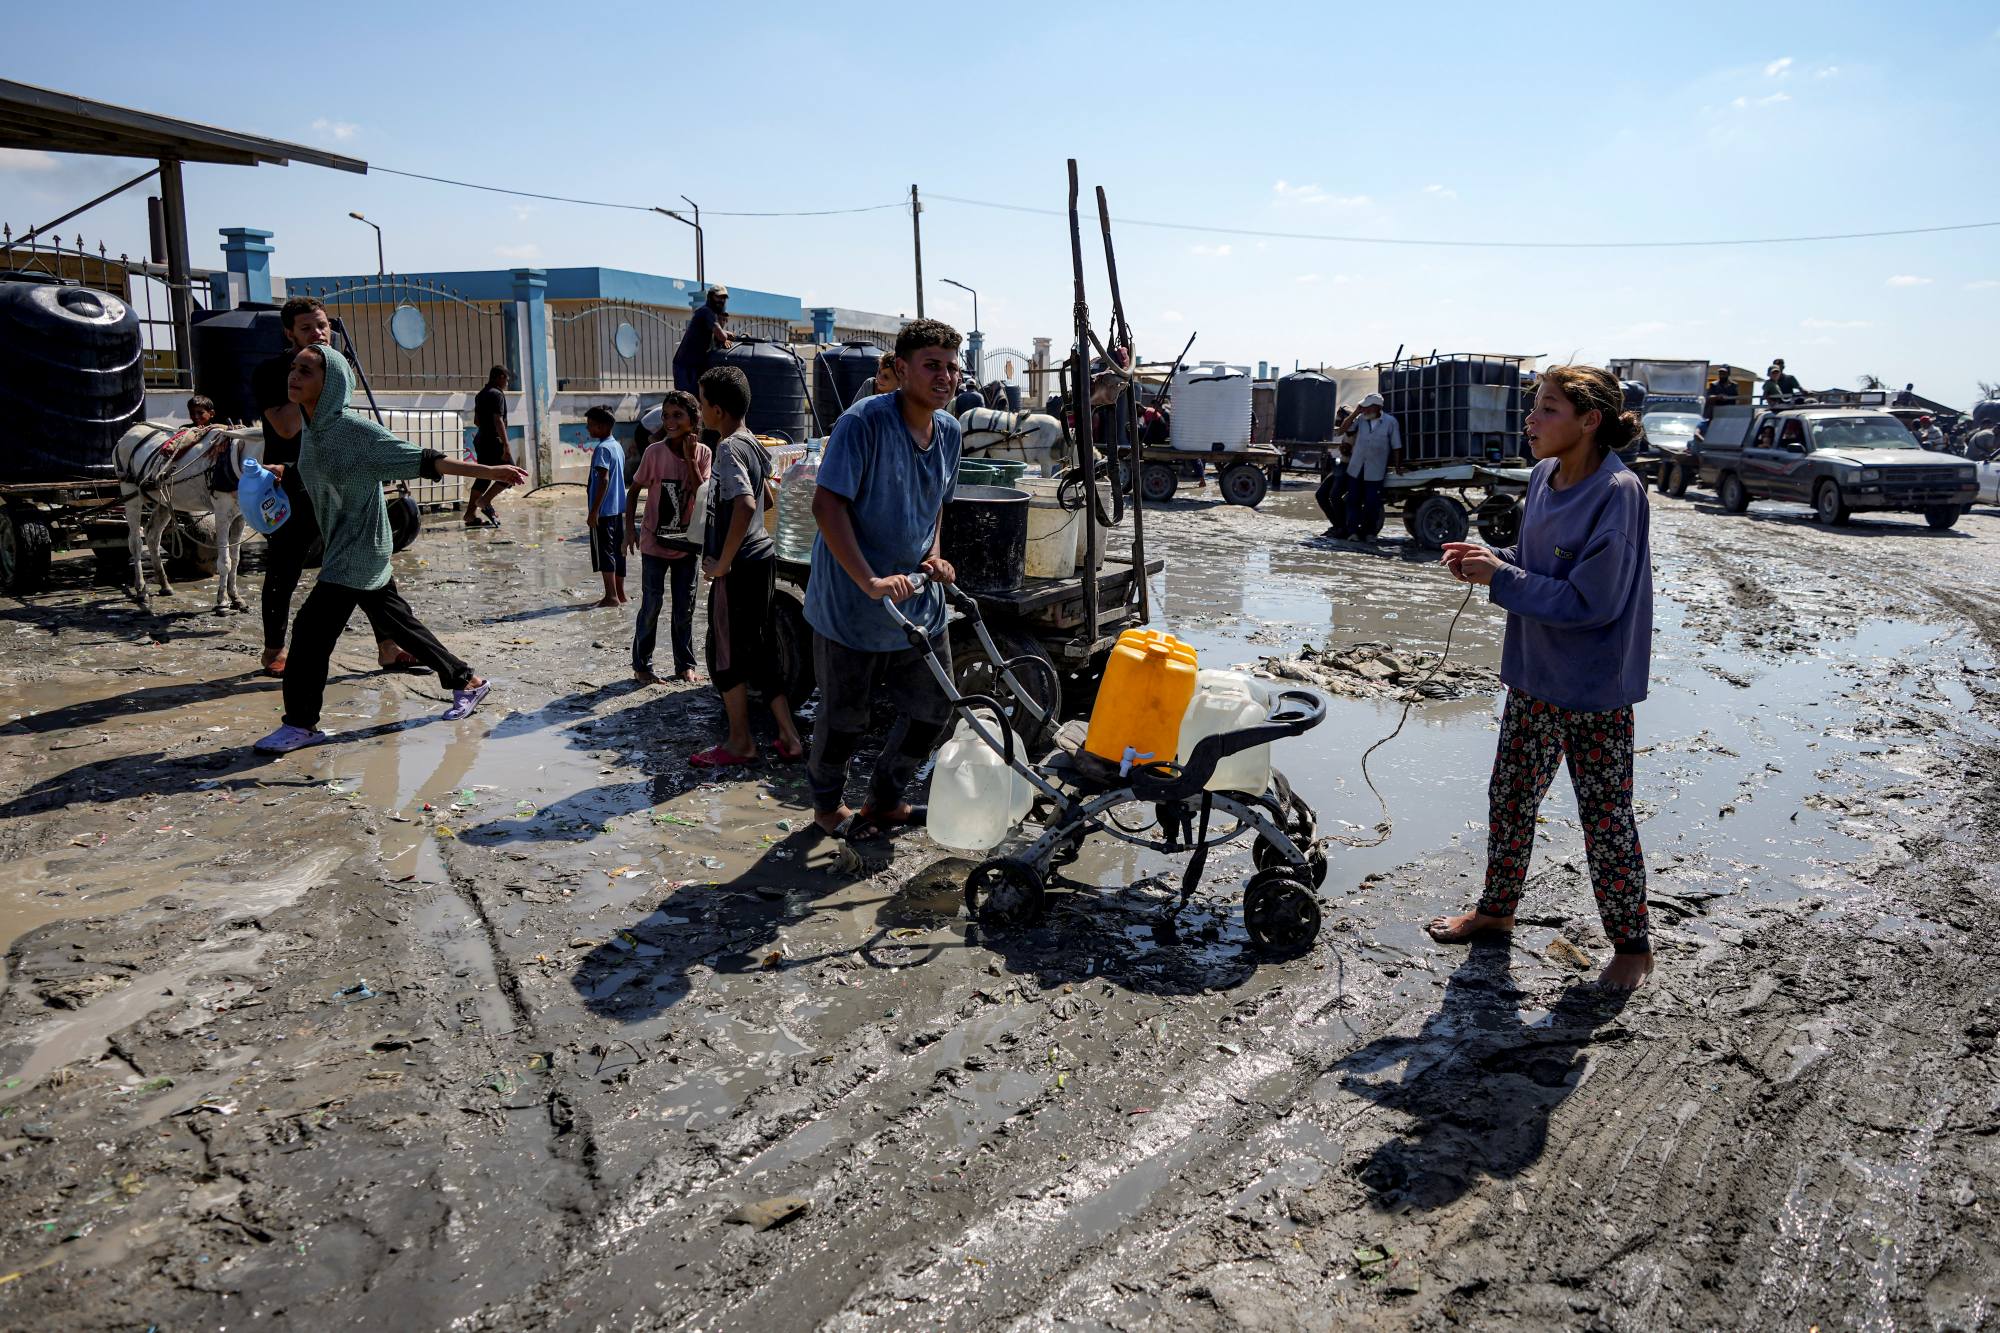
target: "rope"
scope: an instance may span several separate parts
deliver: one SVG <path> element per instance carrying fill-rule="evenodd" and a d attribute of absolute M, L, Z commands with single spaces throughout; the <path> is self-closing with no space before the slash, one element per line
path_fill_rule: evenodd
<path fill-rule="evenodd" d="M 1376 751 L 1397 737 L 1405 725 L 1422 688 L 1433 680 L 1448 661 L 1457 624 L 1468 606 L 1476 589 L 1476 585 L 1467 587 L 1465 597 L 1449 623 L 1442 654 L 1429 672 L 1407 692 L 1401 714 L 1395 728 L 1387 735 L 1375 742 L 1364 752 L 1360 762 L 1360 770 L 1368 790 L 1376 797 L 1383 817 L 1376 827 L 1376 836 L 1365 840 L 1347 835 L 1329 834 L 1318 838 L 1320 845 L 1337 844 L 1354 849 L 1365 849 L 1380 846 L 1388 840 L 1393 828 L 1393 821 L 1387 801 L 1369 774 L 1369 759 Z"/>

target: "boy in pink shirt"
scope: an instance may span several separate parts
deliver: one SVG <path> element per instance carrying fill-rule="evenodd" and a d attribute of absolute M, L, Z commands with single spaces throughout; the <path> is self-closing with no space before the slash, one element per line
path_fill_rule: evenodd
<path fill-rule="evenodd" d="M 627 514 L 640 517 L 626 532 L 627 549 L 641 554 L 642 591 L 633 647 L 634 677 L 643 685 L 662 683 L 652 669 L 658 622 L 669 578 L 672 586 L 671 638 L 674 661 L 673 680 L 697 682 L 693 641 L 694 592 L 700 566 L 699 551 L 679 541 L 690 519 L 697 488 L 709 477 L 713 454 L 697 435 L 698 405 L 691 393 L 675 390 L 668 392 L 661 406 L 661 438 L 647 447 L 629 488 Z M 647 497 L 642 516 L 636 503 L 642 489 Z"/>

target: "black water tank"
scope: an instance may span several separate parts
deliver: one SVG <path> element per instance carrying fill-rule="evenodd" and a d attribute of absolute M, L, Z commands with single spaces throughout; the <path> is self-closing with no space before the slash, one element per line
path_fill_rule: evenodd
<path fill-rule="evenodd" d="M 881 349 L 865 342 L 848 342 L 839 346 L 822 349 L 815 359 L 814 372 L 815 399 L 821 421 L 829 425 L 871 385 L 883 356 Z"/>
<path fill-rule="evenodd" d="M 1277 383 L 1273 425 L 1273 440 L 1291 442 L 1326 443 L 1334 438 L 1340 388 L 1332 379 L 1316 371 L 1301 371 L 1282 377 Z"/>
<path fill-rule="evenodd" d="M 711 352 L 708 367 L 733 366 L 742 371 L 749 382 L 752 400 L 746 424 L 755 434 L 781 436 L 792 442 L 802 442 L 814 434 L 803 362 L 786 347 L 763 340 L 739 339 L 732 347 Z"/>
<path fill-rule="evenodd" d="M 277 306 L 247 305 L 214 314 L 194 324 L 191 331 L 196 390 L 215 401 L 219 421 L 256 424 L 262 421 L 250 380 L 258 365 L 283 352 L 286 346 Z"/>
<path fill-rule="evenodd" d="M 113 476 L 112 451 L 124 432 L 145 414 L 144 351 L 138 317 L 122 298 L 88 288 L 35 281 L 0 281 L 0 420 L 6 423 L 0 442 L 0 481 L 31 482 L 100 479 Z"/>

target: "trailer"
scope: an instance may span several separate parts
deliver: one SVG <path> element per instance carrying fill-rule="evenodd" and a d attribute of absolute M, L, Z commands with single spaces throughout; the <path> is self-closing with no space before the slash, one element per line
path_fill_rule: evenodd
<path fill-rule="evenodd" d="M 1384 488 L 1385 499 L 1396 504 L 1402 525 L 1418 545 L 1433 549 L 1464 540 L 1475 525 L 1483 542 L 1495 547 L 1511 546 L 1518 540 L 1523 502 L 1532 468 L 1465 464 L 1422 468 L 1387 475 Z"/>
<path fill-rule="evenodd" d="M 1147 504 L 1163 504 L 1171 500 L 1183 481 L 1196 485 L 1202 484 L 1212 468 L 1221 496 L 1229 503 L 1254 507 L 1261 503 L 1270 489 L 1281 486 L 1287 456 L 1275 446 L 1254 444 L 1244 448 L 1198 452 L 1158 446 L 1143 447 L 1139 450 L 1141 495 Z"/>

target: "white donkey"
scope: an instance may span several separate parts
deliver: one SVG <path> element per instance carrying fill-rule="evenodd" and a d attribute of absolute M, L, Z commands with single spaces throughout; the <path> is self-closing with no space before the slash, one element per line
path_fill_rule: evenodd
<path fill-rule="evenodd" d="M 240 482 L 245 458 L 261 458 L 263 435 L 257 428 L 187 427 L 168 422 L 142 422 L 129 429 L 114 450 L 113 459 L 124 495 L 132 569 L 131 591 L 145 611 L 152 611 L 145 573 L 145 559 L 150 557 L 162 596 L 174 595 L 161 549 L 164 532 L 175 514 L 212 514 L 216 537 L 216 614 L 247 609 L 237 592 L 236 578 L 245 526 L 236 489 L 216 490 L 212 484 L 219 469 L 230 482 Z"/>

